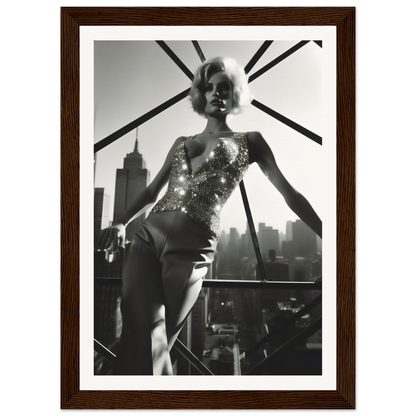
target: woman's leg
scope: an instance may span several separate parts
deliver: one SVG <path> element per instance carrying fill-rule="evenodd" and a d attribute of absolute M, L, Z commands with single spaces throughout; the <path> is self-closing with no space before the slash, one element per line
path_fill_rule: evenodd
<path fill-rule="evenodd" d="M 205 275 L 207 271 L 207 267 L 202 269 L 193 269 L 189 275 L 185 285 L 182 288 L 182 294 L 178 297 L 171 291 L 167 296 L 168 299 L 167 304 L 166 323 L 167 338 L 169 351 L 170 351 L 174 344 L 194 305 L 197 300 L 202 287 L 202 279 Z M 163 277 L 172 281 L 173 281 L 177 273 L 183 273 L 183 269 L 172 269 Z"/>
<path fill-rule="evenodd" d="M 217 242 L 202 226 L 181 212 L 176 212 L 174 221 L 173 221 L 161 255 L 161 262 L 163 267 L 162 276 L 163 290 L 165 295 L 166 317 L 166 327 L 169 350 L 171 349 L 200 293 L 203 277 L 207 274 L 208 268 L 213 261 Z"/>

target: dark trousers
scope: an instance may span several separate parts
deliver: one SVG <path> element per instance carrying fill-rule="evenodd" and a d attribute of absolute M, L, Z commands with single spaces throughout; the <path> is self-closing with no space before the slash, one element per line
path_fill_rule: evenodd
<path fill-rule="evenodd" d="M 213 261 L 217 242 L 205 228 L 180 211 L 168 211 L 149 215 L 140 231 L 135 234 L 123 270 L 123 283 L 121 309 L 123 320 L 122 332 L 113 374 L 126 375 L 172 375 L 172 366 L 169 353 L 192 307 L 197 299 L 202 286 L 202 278 L 206 275 L 209 266 Z"/>

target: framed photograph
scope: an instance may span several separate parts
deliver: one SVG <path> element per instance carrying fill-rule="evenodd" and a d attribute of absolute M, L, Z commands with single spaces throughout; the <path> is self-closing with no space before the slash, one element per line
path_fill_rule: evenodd
<path fill-rule="evenodd" d="M 65 409 L 280 409 L 355 408 L 355 8 L 228 8 L 80 8 L 61 8 L 61 214 L 62 218 L 61 335 L 61 407 Z M 194 222 L 204 226 L 215 239 L 212 257 L 204 250 L 204 264 L 193 269 L 201 283 L 168 348 L 169 369 L 156 370 L 155 346 L 153 350 L 153 370 L 129 373 L 116 371 L 126 344 L 121 310 L 120 305 L 133 278 L 122 275 L 125 259 L 135 257 L 138 235 L 146 235 L 156 253 L 148 218 L 182 211 Z M 143 210 L 126 228 L 124 245 L 115 253 L 105 250 L 99 240 L 103 229 L 114 226 L 139 193 L 153 182 L 168 159 L 171 179 L 165 182 L 154 206 Z M 213 100 L 199 108 L 191 85 L 202 64 L 222 61 L 227 80 L 217 81 L 212 74 L 204 83 L 205 97 L 221 85 Z M 214 148 L 192 155 L 193 146 L 202 144 L 214 119 L 221 122 L 222 132 Z M 261 141 L 278 165 L 272 168 L 254 151 Z M 235 61 L 242 72 L 248 88 L 236 95 Z M 304 201 L 300 210 L 281 184 L 284 179 Z M 170 311 L 166 280 L 163 276 L 163 310 Z M 143 288 L 153 298 L 159 292 L 145 279 Z M 178 239 L 186 240 L 186 221 L 178 227 Z M 176 253 L 166 270 L 173 270 L 180 257 Z M 226 83 L 233 93 L 228 110 Z M 159 267 L 148 260 L 146 274 Z M 183 168 L 186 175 L 175 177 L 173 171 Z M 197 192 L 207 196 L 202 203 Z M 169 289 L 172 294 L 180 283 Z"/>

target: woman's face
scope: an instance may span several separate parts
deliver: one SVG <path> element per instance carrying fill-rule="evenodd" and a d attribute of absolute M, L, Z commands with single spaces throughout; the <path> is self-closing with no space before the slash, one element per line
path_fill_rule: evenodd
<path fill-rule="evenodd" d="M 205 86 L 204 94 L 206 99 L 205 112 L 206 114 L 211 116 L 222 115 L 227 115 L 231 110 L 233 102 L 233 96 L 232 85 L 227 75 L 223 72 L 217 72 L 209 79 Z"/>

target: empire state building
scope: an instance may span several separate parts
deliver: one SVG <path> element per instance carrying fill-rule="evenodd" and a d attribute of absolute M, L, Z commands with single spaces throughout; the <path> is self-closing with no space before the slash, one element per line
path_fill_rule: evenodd
<path fill-rule="evenodd" d="M 126 155 L 122 169 L 117 169 L 116 178 L 114 208 L 114 220 L 120 217 L 123 213 L 133 202 L 141 191 L 146 188 L 150 180 L 150 173 L 146 168 L 146 164 L 138 150 L 138 142 L 137 131 L 136 134 L 136 139 L 133 152 Z M 126 241 L 131 241 L 134 234 L 140 227 L 141 223 L 145 218 L 145 214 L 143 214 L 128 225 L 126 229 Z"/>

